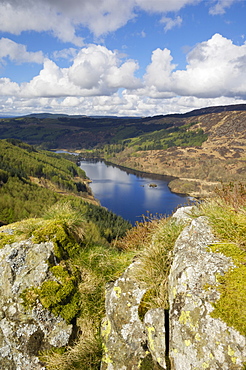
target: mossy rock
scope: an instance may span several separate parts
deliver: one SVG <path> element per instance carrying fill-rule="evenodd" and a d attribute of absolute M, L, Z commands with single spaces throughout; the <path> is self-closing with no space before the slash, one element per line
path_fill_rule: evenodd
<path fill-rule="evenodd" d="M 78 290 L 79 274 L 75 269 L 73 271 L 69 271 L 66 267 L 59 265 L 49 268 L 57 280 L 52 280 L 44 281 L 41 287 L 35 288 L 32 287 L 25 290 L 22 294 L 23 304 L 27 309 L 35 306 L 38 300 L 42 305 L 56 316 L 61 316 L 68 324 L 79 314 L 81 297 Z"/>
<path fill-rule="evenodd" d="M 44 222 L 43 226 L 39 228 L 33 232 L 33 241 L 37 243 L 48 241 L 52 241 L 54 245 L 54 251 L 55 255 L 59 260 L 66 259 L 74 253 L 79 247 L 79 246 L 74 237 L 69 232 L 67 227 L 65 223 L 61 223 L 61 221 L 52 220 Z"/>
<path fill-rule="evenodd" d="M 223 275 L 217 277 L 219 284 L 217 288 L 220 293 L 220 297 L 218 301 L 212 305 L 216 308 L 210 315 L 215 318 L 220 318 L 230 326 L 234 327 L 242 335 L 246 336 L 246 308 L 245 304 L 246 290 L 246 252 L 233 243 L 217 243 L 210 246 L 212 251 L 215 252 L 222 253 L 228 257 L 231 257 L 236 267 L 230 269 Z"/>

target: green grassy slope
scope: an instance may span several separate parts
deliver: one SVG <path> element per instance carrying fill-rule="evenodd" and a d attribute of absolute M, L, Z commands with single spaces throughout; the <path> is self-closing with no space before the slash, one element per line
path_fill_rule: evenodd
<path fill-rule="evenodd" d="M 110 241 L 130 227 L 129 223 L 116 215 L 93 203 L 93 198 L 86 183 L 86 175 L 84 171 L 73 162 L 57 154 L 37 149 L 27 144 L 14 139 L 0 140 L 0 221 L 3 223 L 10 223 L 30 217 L 40 217 L 50 207 L 56 203 L 62 203 L 68 200 L 78 211 L 83 209 L 86 219 L 90 220 L 97 224 L 101 233 L 106 239 Z"/>

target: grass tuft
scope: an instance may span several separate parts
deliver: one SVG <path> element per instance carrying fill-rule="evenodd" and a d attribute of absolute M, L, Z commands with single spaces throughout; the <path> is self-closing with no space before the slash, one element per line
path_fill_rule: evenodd
<path fill-rule="evenodd" d="M 140 262 L 136 269 L 135 274 L 137 280 L 146 283 L 147 291 L 142 300 L 139 310 L 140 317 L 143 316 L 146 311 L 152 308 L 159 307 L 163 307 L 164 309 L 168 309 L 168 277 L 173 257 L 173 248 L 176 240 L 184 226 L 185 225 L 178 224 L 173 218 L 163 219 L 159 220 L 157 225 L 155 225 L 155 232 L 152 231 L 151 239 L 146 247 L 139 253 L 138 260 Z"/>
<path fill-rule="evenodd" d="M 144 219 L 144 221 L 142 222 L 137 222 L 135 227 L 132 228 L 127 231 L 125 237 L 121 239 L 119 239 L 115 245 L 118 249 L 123 251 L 127 251 L 134 250 L 132 251 L 141 250 L 150 242 L 153 233 L 155 233 L 155 230 L 158 224 L 158 219 Z"/>
<path fill-rule="evenodd" d="M 49 370 L 76 370 L 78 369 L 83 370 L 100 369 L 100 365 L 102 354 L 102 345 L 99 333 L 95 330 L 94 323 L 87 320 L 80 323 L 80 327 L 81 333 L 79 338 L 73 347 L 69 347 L 66 352 L 62 354 L 55 351 L 51 353 L 42 353 L 40 357 L 42 361 L 43 361 L 47 364 L 46 367 Z"/>

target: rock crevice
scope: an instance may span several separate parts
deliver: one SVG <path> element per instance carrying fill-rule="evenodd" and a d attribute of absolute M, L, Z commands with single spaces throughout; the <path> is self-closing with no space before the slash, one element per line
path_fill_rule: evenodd
<path fill-rule="evenodd" d="M 138 316 L 138 308 L 147 287 L 137 284 L 133 272 L 137 262 L 132 264 L 119 280 L 107 288 L 106 309 L 106 317 L 102 327 L 104 343 L 104 357 L 101 370 L 159 369 L 174 370 L 199 370 L 203 369 L 218 370 L 242 370 L 246 360 L 246 338 L 220 319 L 211 317 L 211 313 L 214 309 L 212 304 L 219 299 L 219 293 L 216 289 L 217 276 L 222 275 L 231 268 L 235 267 L 231 259 L 220 253 L 214 253 L 209 250 L 209 244 L 217 242 L 212 232 L 206 217 L 199 217 L 190 221 L 189 225 L 185 227 L 176 241 L 173 252 L 174 257 L 169 276 L 168 292 L 170 309 L 168 322 L 163 308 L 150 309 L 145 315 L 142 323 Z M 173 217 L 180 221 L 186 217 L 187 221 L 187 214 L 180 209 Z M 151 361 L 145 364 L 151 354 Z"/>

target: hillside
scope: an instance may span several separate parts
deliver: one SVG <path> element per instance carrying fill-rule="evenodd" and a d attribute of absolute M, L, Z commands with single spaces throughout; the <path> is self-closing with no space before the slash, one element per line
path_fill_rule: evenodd
<path fill-rule="evenodd" d="M 175 192 L 188 193 L 195 196 L 203 196 L 209 194 L 212 188 L 220 182 L 228 182 L 236 180 L 246 182 L 246 168 L 245 164 L 246 154 L 246 111 L 227 111 L 216 113 L 206 113 L 194 117 L 180 118 L 179 122 L 185 124 L 176 131 L 169 130 L 169 136 L 163 139 L 160 132 L 156 132 L 158 138 L 158 142 L 152 141 L 153 149 L 148 148 L 151 143 L 150 136 L 144 135 L 138 138 L 132 139 L 124 150 L 118 153 L 108 156 L 108 160 L 118 164 L 124 163 L 124 166 L 147 172 L 173 176 L 178 178 L 169 184 L 170 188 Z M 187 129 L 183 135 L 182 131 L 182 127 Z"/>
<path fill-rule="evenodd" d="M 43 216 L 52 206 L 63 207 L 64 204 L 69 204 L 75 210 L 81 214 L 88 223 L 94 225 L 95 233 L 99 235 L 108 242 L 124 234 L 131 226 L 127 221 L 102 207 L 98 203 L 94 198 L 88 185 L 88 180 L 84 171 L 74 163 L 74 156 L 65 155 L 62 156 L 54 153 L 36 149 L 32 146 L 14 139 L 0 140 L 0 226 L 32 217 L 38 218 Z"/>
<path fill-rule="evenodd" d="M 31 115 L 23 117 L 4 119 L 0 119 L 0 138 L 13 138 L 22 140 L 37 147 L 52 149 L 57 148 L 66 149 L 83 152 L 83 156 L 96 156 L 116 164 L 141 171 L 173 176 L 178 178 L 169 184 L 171 189 L 176 192 L 185 193 L 195 196 L 203 196 L 209 194 L 212 188 L 221 181 L 225 182 L 237 180 L 246 181 L 245 163 L 246 131 L 246 105 L 232 105 L 230 106 L 209 107 L 182 114 L 177 114 L 140 118 L 98 117 L 64 116 L 47 114 Z"/>
<path fill-rule="evenodd" d="M 86 174 L 77 166 L 69 160 L 65 159 L 58 155 L 50 152 L 36 150 L 34 147 L 14 139 L 0 140 L 0 221 L 8 223 L 32 216 L 39 216 L 43 212 L 43 208 L 51 206 L 65 195 L 75 195 L 83 199 L 90 200 L 95 203 L 87 183 Z"/>

